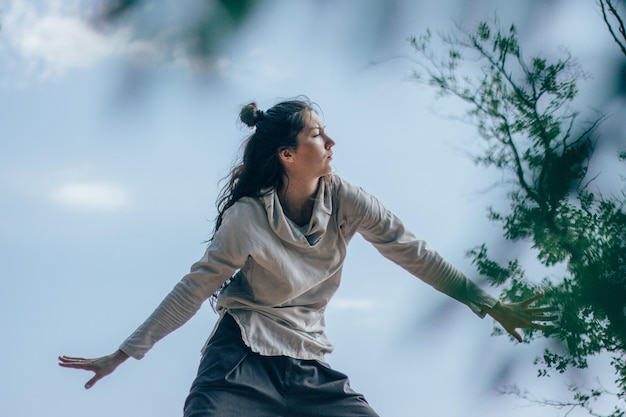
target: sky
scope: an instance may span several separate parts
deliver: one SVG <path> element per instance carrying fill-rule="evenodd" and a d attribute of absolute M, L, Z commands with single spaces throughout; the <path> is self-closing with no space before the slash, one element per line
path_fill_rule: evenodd
<path fill-rule="evenodd" d="M 335 139 L 334 168 L 337 174 L 366 188 L 401 218 L 412 231 L 473 278 L 477 278 L 464 252 L 483 241 L 498 241 L 499 231 L 486 220 L 485 208 L 501 202 L 503 189 L 490 187 L 502 177 L 474 165 L 467 155 L 479 142 L 474 128 L 458 120 L 465 107 L 451 99 L 437 100 L 433 91 L 410 80 L 415 58 L 406 39 L 430 27 L 434 32 L 452 30 L 456 21 L 470 26 L 497 13 L 504 26 L 515 22 L 529 52 L 556 56 L 565 46 L 592 75 L 581 88 L 581 95 L 592 108 L 606 95 L 609 63 L 620 55 L 608 35 L 593 0 L 511 2 L 507 0 L 462 0 L 373 2 L 343 1 L 262 2 L 239 32 L 231 34 L 207 73 L 198 74 L 193 61 L 175 48 L 167 56 L 149 39 L 133 37 L 127 28 L 94 29 L 85 19 L 92 10 L 89 1 L 40 1 L 6 0 L 0 7 L 0 195 L 0 346 L 1 364 L 0 415 L 67 417 L 178 416 L 200 360 L 199 351 L 217 318 L 208 304 L 183 327 L 164 339 L 141 361 L 130 360 L 87 392 L 82 388 L 90 374 L 57 367 L 58 355 L 93 357 L 111 353 L 149 314 L 203 252 L 211 231 L 219 180 L 229 172 L 249 131 L 236 121 L 240 106 L 255 100 L 263 110 L 282 99 L 304 94 L 320 105 L 328 133 Z M 543 349 L 541 342 L 521 346 L 503 337 L 491 337 L 492 320 L 479 320 L 468 308 L 446 298 L 380 256 L 359 238 L 349 248 L 342 286 L 327 310 L 328 334 L 336 349 L 327 359 L 334 368 L 349 374 L 353 388 L 363 393 L 380 416 L 557 416 L 565 410 L 533 407 L 513 396 L 499 396 L 498 390 L 514 382 L 538 397 L 567 399 L 566 384 L 583 376 L 570 373 L 563 378 L 538 379 L 531 360 Z M 590 365 L 603 384 L 611 384 L 610 368 L 602 360 Z M 130 71 L 138 61 L 146 71 Z M 609 155 L 601 164 L 611 166 Z M 611 182 L 610 173 L 599 180 Z"/>

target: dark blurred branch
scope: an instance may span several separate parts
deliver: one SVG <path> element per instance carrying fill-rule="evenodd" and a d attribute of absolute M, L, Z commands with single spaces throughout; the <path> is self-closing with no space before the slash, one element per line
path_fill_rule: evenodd
<path fill-rule="evenodd" d="M 517 385 L 510 385 L 499 390 L 500 394 L 507 395 L 513 395 L 526 401 L 531 405 L 552 407 L 561 410 L 565 410 L 564 417 L 568 416 L 575 410 L 583 410 L 589 415 L 595 417 L 623 417 L 624 415 L 620 409 L 616 408 L 609 414 L 600 413 L 595 410 L 594 406 L 598 399 L 603 396 L 610 396 L 620 400 L 620 394 L 609 391 L 600 385 L 596 389 L 583 390 L 576 386 L 572 385 L 567 388 L 572 392 L 573 401 L 566 401 L 549 399 L 538 397 L 526 391 L 521 390 Z"/>
<path fill-rule="evenodd" d="M 623 54 L 626 55 L 626 28 L 624 22 L 624 18 L 621 17 L 617 8 L 612 0 L 599 0 L 604 22 L 613 38 L 620 48 Z M 614 28 L 611 22 L 611 17 L 616 21 L 617 29 Z"/>

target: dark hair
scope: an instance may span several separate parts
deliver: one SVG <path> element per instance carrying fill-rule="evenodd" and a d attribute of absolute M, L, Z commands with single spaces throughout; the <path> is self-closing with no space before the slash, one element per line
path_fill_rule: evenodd
<path fill-rule="evenodd" d="M 297 135 L 306 126 L 306 117 L 309 111 L 315 111 L 311 102 L 304 96 L 297 99 L 280 102 L 265 112 L 258 109 L 256 103 L 250 103 L 241 109 L 239 117 L 242 122 L 256 131 L 245 140 L 242 161 L 232 169 L 227 182 L 221 190 L 217 200 L 218 215 L 216 219 L 214 232 L 218 230 L 222 222 L 224 212 L 241 198 L 246 196 L 257 197 L 262 195 L 263 191 L 281 187 L 284 175 L 284 168 L 278 156 L 280 150 L 284 148 L 297 148 Z"/>

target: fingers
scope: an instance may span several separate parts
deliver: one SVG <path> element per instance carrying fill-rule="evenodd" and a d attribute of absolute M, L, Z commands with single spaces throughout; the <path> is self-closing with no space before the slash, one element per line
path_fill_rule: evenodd
<path fill-rule="evenodd" d="M 85 385 L 85 389 L 90 389 L 97 381 L 110 374 L 123 362 L 128 358 L 128 355 L 118 350 L 114 354 L 90 359 L 77 357 L 63 356 L 58 356 L 59 364 L 62 367 L 80 369 L 94 372 L 95 374 Z"/>
<path fill-rule="evenodd" d="M 527 312 L 535 314 L 536 313 L 540 313 L 551 312 L 556 311 L 556 308 L 551 306 L 547 306 L 543 307 L 539 307 L 531 308 L 527 308 Z"/>
<path fill-rule="evenodd" d="M 59 361 L 61 361 L 67 363 L 82 361 L 88 360 L 84 358 L 72 357 L 64 355 L 58 357 Z"/>
<path fill-rule="evenodd" d="M 88 361 L 89 361 L 89 359 L 76 357 L 71 357 L 63 355 L 58 357 L 60 364 L 73 364 L 84 363 Z"/>
<path fill-rule="evenodd" d="M 102 378 L 103 377 L 97 374 L 89 380 L 85 385 L 85 389 L 89 389 L 94 386 L 96 382 Z"/>
<path fill-rule="evenodd" d="M 557 315 L 551 315 L 549 316 L 543 316 L 533 319 L 533 321 L 552 322 L 558 321 L 559 320 L 559 316 Z"/>
<path fill-rule="evenodd" d="M 522 343 L 523 341 L 523 339 L 521 335 L 517 332 L 515 328 L 511 329 L 506 329 L 509 334 L 515 338 L 518 342 Z"/>
<path fill-rule="evenodd" d="M 539 293 L 525 300 L 514 303 L 500 303 L 488 312 L 511 336 L 521 343 L 523 342 L 523 337 L 516 329 L 552 330 L 556 327 L 553 323 L 559 319 L 558 314 L 553 314 L 557 309 L 551 306 L 546 306 L 530 307 L 531 304 L 545 297 L 543 293 Z"/>
<path fill-rule="evenodd" d="M 559 319 L 559 316 L 554 314 L 548 315 L 543 314 L 543 312 L 539 312 L 541 313 L 522 313 L 521 316 L 522 317 L 528 321 L 533 322 L 537 321 L 542 322 L 550 322 L 555 321 Z"/>
<path fill-rule="evenodd" d="M 92 370 L 93 366 L 92 365 L 92 360 L 83 358 L 72 357 L 64 356 L 59 356 L 58 358 L 59 362 L 59 366 L 69 368 L 79 369 Z"/>
<path fill-rule="evenodd" d="M 520 322 L 520 324 L 533 322 L 536 321 L 553 321 L 558 319 L 558 315 L 552 314 L 545 314 L 554 310 L 549 309 L 547 310 L 543 308 L 531 309 L 521 308 L 514 308 L 510 310 L 511 318 Z"/>
<path fill-rule="evenodd" d="M 529 321 L 528 323 L 519 326 L 519 328 L 526 328 L 545 331 L 548 330 L 554 330 L 557 326 L 550 324 L 541 324 L 534 321 Z M 513 328 L 505 328 L 505 330 L 519 342 L 521 343 L 523 342 L 523 338 L 517 330 L 518 327 L 512 327 Z M 544 319 L 541 321 L 554 321 L 552 320 L 548 320 Z"/>
<path fill-rule="evenodd" d="M 518 308 L 522 309 L 517 313 L 520 314 L 532 325 L 531 328 L 538 328 L 534 326 L 535 322 L 553 322 L 558 320 L 560 317 L 556 314 L 545 314 L 548 313 L 554 313 L 558 309 L 553 306 L 529 307 L 532 303 L 545 297 L 545 294 L 539 293 L 521 302 L 517 303 Z M 512 306 L 515 306 L 513 302 Z"/>
<path fill-rule="evenodd" d="M 538 321 L 541 322 L 553 322 L 559 320 L 559 315 L 553 313 L 558 312 L 558 309 L 553 306 L 544 306 L 540 307 L 530 308 L 526 307 L 523 313 L 526 318 L 532 322 Z M 552 314 L 547 314 L 551 312 Z"/>
<path fill-rule="evenodd" d="M 545 295 L 543 293 L 539 293 L 526 300 L 521 302 L 521 305 L 528 307 L 529 305 L 538 300 L 544 298 Z"/>
<path fill-rule="evenodd" d="M 93 359 L 80 358 L 76 357 L 71 357 L 63 355 L 58 357 L 59 362 L 59 366 L 68 368 L 79 369 L 90 371 L 94 372 L 96 374 L 84 385 L 85 389 L 89 389 L 99 380 L 104 376 L 99 368 L 94 363 Z"/>

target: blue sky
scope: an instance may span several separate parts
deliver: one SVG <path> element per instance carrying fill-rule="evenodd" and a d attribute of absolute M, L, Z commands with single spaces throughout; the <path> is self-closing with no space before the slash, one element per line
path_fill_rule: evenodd
<path fill-rule="evenodd" d="M 208 304 L 188 324 L 158 344 L 143 361 L 131 360 L 88 392 L 82 388 L 89 374 L 57 368 L 57 355 L 98 356 L 113 352 L 202 254 L 211 230 L 218 180 L 227 174 L 248 131 L 236 122 L 240 106 L 255 99 L 263 109 L 283 98 L 305 94 L 321 106 L 328 133 L 336 140 L 334 163 L 336 173 L 368 189 L 404 220 L 410 229 L 475 279 L 464 251 L 479 243 L 496 240 L 499 232 L 485 220 L 485 208 L 501 200 L 500 190 L 484 191 L 502 178 L 473 165 L 465 153 L 477 145 L 476 133 L 471 127 L 449 117 L 462 115 L 463 107 L 452 100 L 436 100 L 431 90 L 407 80 L 414 66 L 408 59 L 391 57 L 412 55 L 405 38 L 426 30 L 447 31 L 456 19 L 470 25 L 497 12 L 504 25 L 515 22 L 530 53 L 556 54 L 566 46 L 592 76 L 582 88 L 582 96 L 591 107 L 605 89 L 606 62 L 618 54 L 593 3 L 587 0 L 540 2 L 479 1 L 395 2 L 391 9 L 377 8 L 378 2 L 266 2 L 220 53 L 209 73 L 199 77 L 190 60 L 175 51 L 167 59 L 153 42 L 135 39 L 123 28 L 99 33 L 85 23 L 89 1 L 7 1 L 1 6 L 0 77 L 2 132 L 0 142 L 0 277 L 0 319 L 3 386 L 0 392 L 0 414 L 53 417 L 178 415 L 199 361 L 199 350 L 216 320 Z M 478 320 L 466 307 L 455 304 L 384 259 L 358 238 L 350 247 L 342 287 L 327 312 L 328 332 L 337 350 L 327 358 L 332 365 L 350 376 L 354 388 L 363 393 L 382 416 L 407 417 L 419 415 L 554 416 L 554 409 L 526 408 L 518 398 L 497 396 L 494 387 L 513 382 L 545 397 L 562 395 L 568 379 L 536 380 L 532 359 L 542 345 L 517 345 L 504 338 L 491 337 L 491 320 Z M 124 72 L 139 57 L 153 69 L 137 81 Z M 391 23 L 382 36 L 373 30 L 383 25 L 379 11 L 386 10 Z M 608 385 L 612 380 L 601 361 L 592 364 Z"/>

